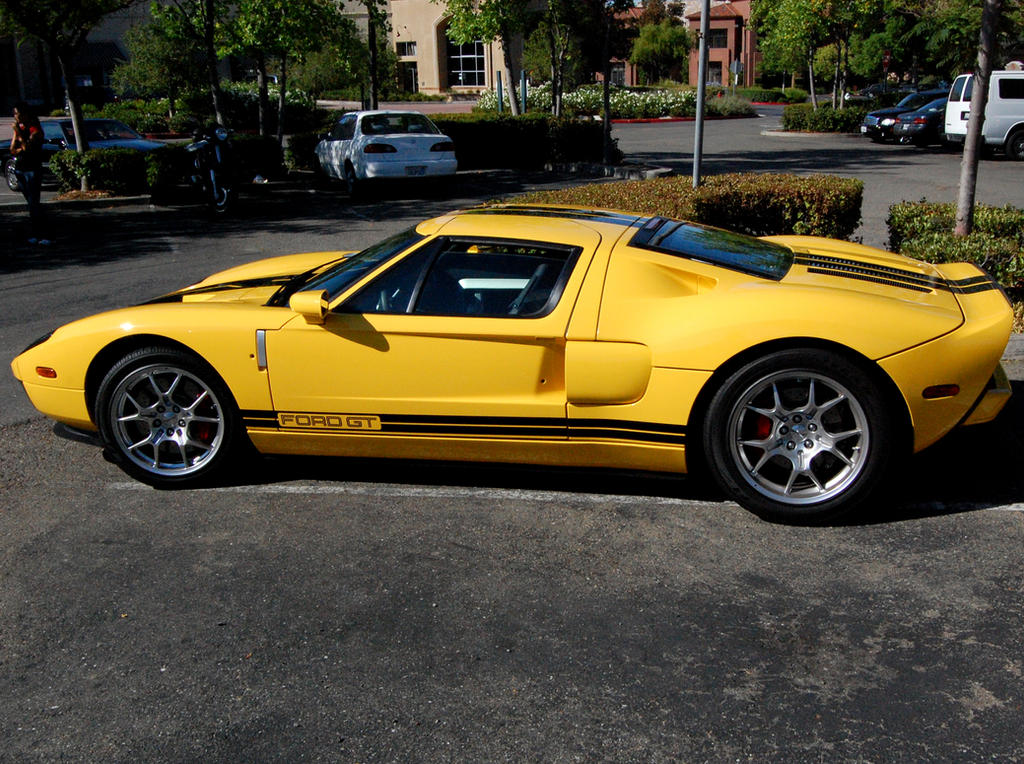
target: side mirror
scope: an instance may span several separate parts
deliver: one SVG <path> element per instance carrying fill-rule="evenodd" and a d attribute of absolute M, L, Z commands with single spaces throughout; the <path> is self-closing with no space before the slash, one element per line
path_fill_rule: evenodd
<path fill-rule="evenodd" d="M 289 306 L 291 310 L 303 316 L 307 323 L 316 324 L 323 324 L 328 310 L 328 293 L 325 289 L 319 292 L 297 292 L 289 299 Z"/>

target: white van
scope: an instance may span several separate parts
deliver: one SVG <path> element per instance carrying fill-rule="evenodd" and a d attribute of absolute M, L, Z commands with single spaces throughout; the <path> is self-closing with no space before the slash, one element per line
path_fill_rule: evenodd
<path fill-rule="evenodd" d="M 989 95 L 982 132 L 984 144 L 989 147 L 1002 148 L 1008 157 L 1017 160 L 1024 160 L 1024 71 L 999 70 L 991 73 Z M 963 73 L 955 79 L 951 87 L 946 107 L 944 129 L 946 140 L 950 142 L 963 143 L 966 136 L 971 97 L 973 90 L 973 75 Z"/>

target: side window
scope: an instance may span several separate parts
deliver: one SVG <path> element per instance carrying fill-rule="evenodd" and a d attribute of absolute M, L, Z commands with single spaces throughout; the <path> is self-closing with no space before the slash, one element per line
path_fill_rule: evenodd
<path fill-rule="evenodd" d="M 330 134 L 331 140 L 348 140 L 352 138 L 354 131 L 354 118 L 345 117 L 335 124 Z"/>
<path fill-rule="evenodd" d="M 428 245 L 409 255 L 362 288 L 340 307 L 340 311 L 347 313 L 402 314 L 409 312 L 413 295 L 420 284 L 424 269 L 431 259 L 437 248 Z"/>
<path fill-rule="evenodd" d="M 1000 99 L 1013 99 L 1015 100 L 1024 99 L 1024 78 L 1017 77 L 1011 78 L 1004 77 L 998 80 L 998 94 Z"/>
<path fill-rule="evenodd" d="M 967 79 L 966 77 L 959 77 L 954 81 L 948 101 L 957 102 L 961 100 L 962 92 Z"/>
<path fill-rule="evenodd" d="M 558 302 L 571 269 L 579 253 L 579 248 L 521 242 L 450 240 L 430 268 L 414 302 L 413 313 L 431 315 L 493 317 L 539 317 L 550 313 Z"/>

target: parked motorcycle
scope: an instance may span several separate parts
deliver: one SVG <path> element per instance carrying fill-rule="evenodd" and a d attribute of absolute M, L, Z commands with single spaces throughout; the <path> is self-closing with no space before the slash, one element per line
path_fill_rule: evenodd
<path fill-rule="evenodd" d="M 215 125 L 204 128 L 200 128 L 193 133 L 193 142 L 186 147 L 187 151 L 193 155 L 194 173 L 191 178 L 193 184 L 200 190 L 211 212 L 218 214 L 226 213 L 235 203 L 237 196 L 234 167 L 234 156 L 229 131 L 222 126 Z"/>

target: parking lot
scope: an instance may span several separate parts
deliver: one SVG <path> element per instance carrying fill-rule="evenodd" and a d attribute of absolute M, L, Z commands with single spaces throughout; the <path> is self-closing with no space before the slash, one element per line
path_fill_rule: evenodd
<path fill-rule="evenodd" d="M 126 478 L 93 443 L 72 437 L 34 413 L 8 373 L 0 375 L 0 698 L 6 723 L 0 731 L 0 760 L 646 761 L 1021 760 L 1019 721 L 1024 708 L 1021 545 L 1024 540 L 1024 360 L 1009 364 L 1017 395 L 999 422 L 963 431 L 909 462 L 883 501 L 847 525 L 814 529 L 768 525 L 693 480 L 628 473 L 351 460 L 258 459 L 236 484 L 205 491 L 154 491 Z M 341 189 L 255 188 L 243 195 L 239 216 L 212 224 L 189 206 L 63 207 L 53 211 L 59 242 L 45 251 L 19 243 L 23 207 L 0 207 L 4 309 L 0 316 L 0 347 L 6 360 L 53 326 L 92 312 L 149 298 L 234 264 L 285 252 L 357 248 L 447 208 L 579 179 L 541 174 L 484 173 L 462 176 L 452 196 L 388 194 L 352 205 Z M 776 117 L 721 123 L 708 136 L 706 171 L 757 169 L 836 172 L 865 179 L 865 242 L 884 243 L 884 211 L 893 200 L 955 197 L 957 156 L 843 138 L 762 136 Z M 691 124 L 616 126 L 616 134 L 631 160 L 689 173 Z M 994 160 L 982 164 L 979 200 L 1021 205 L 1020 164 Z"/>

